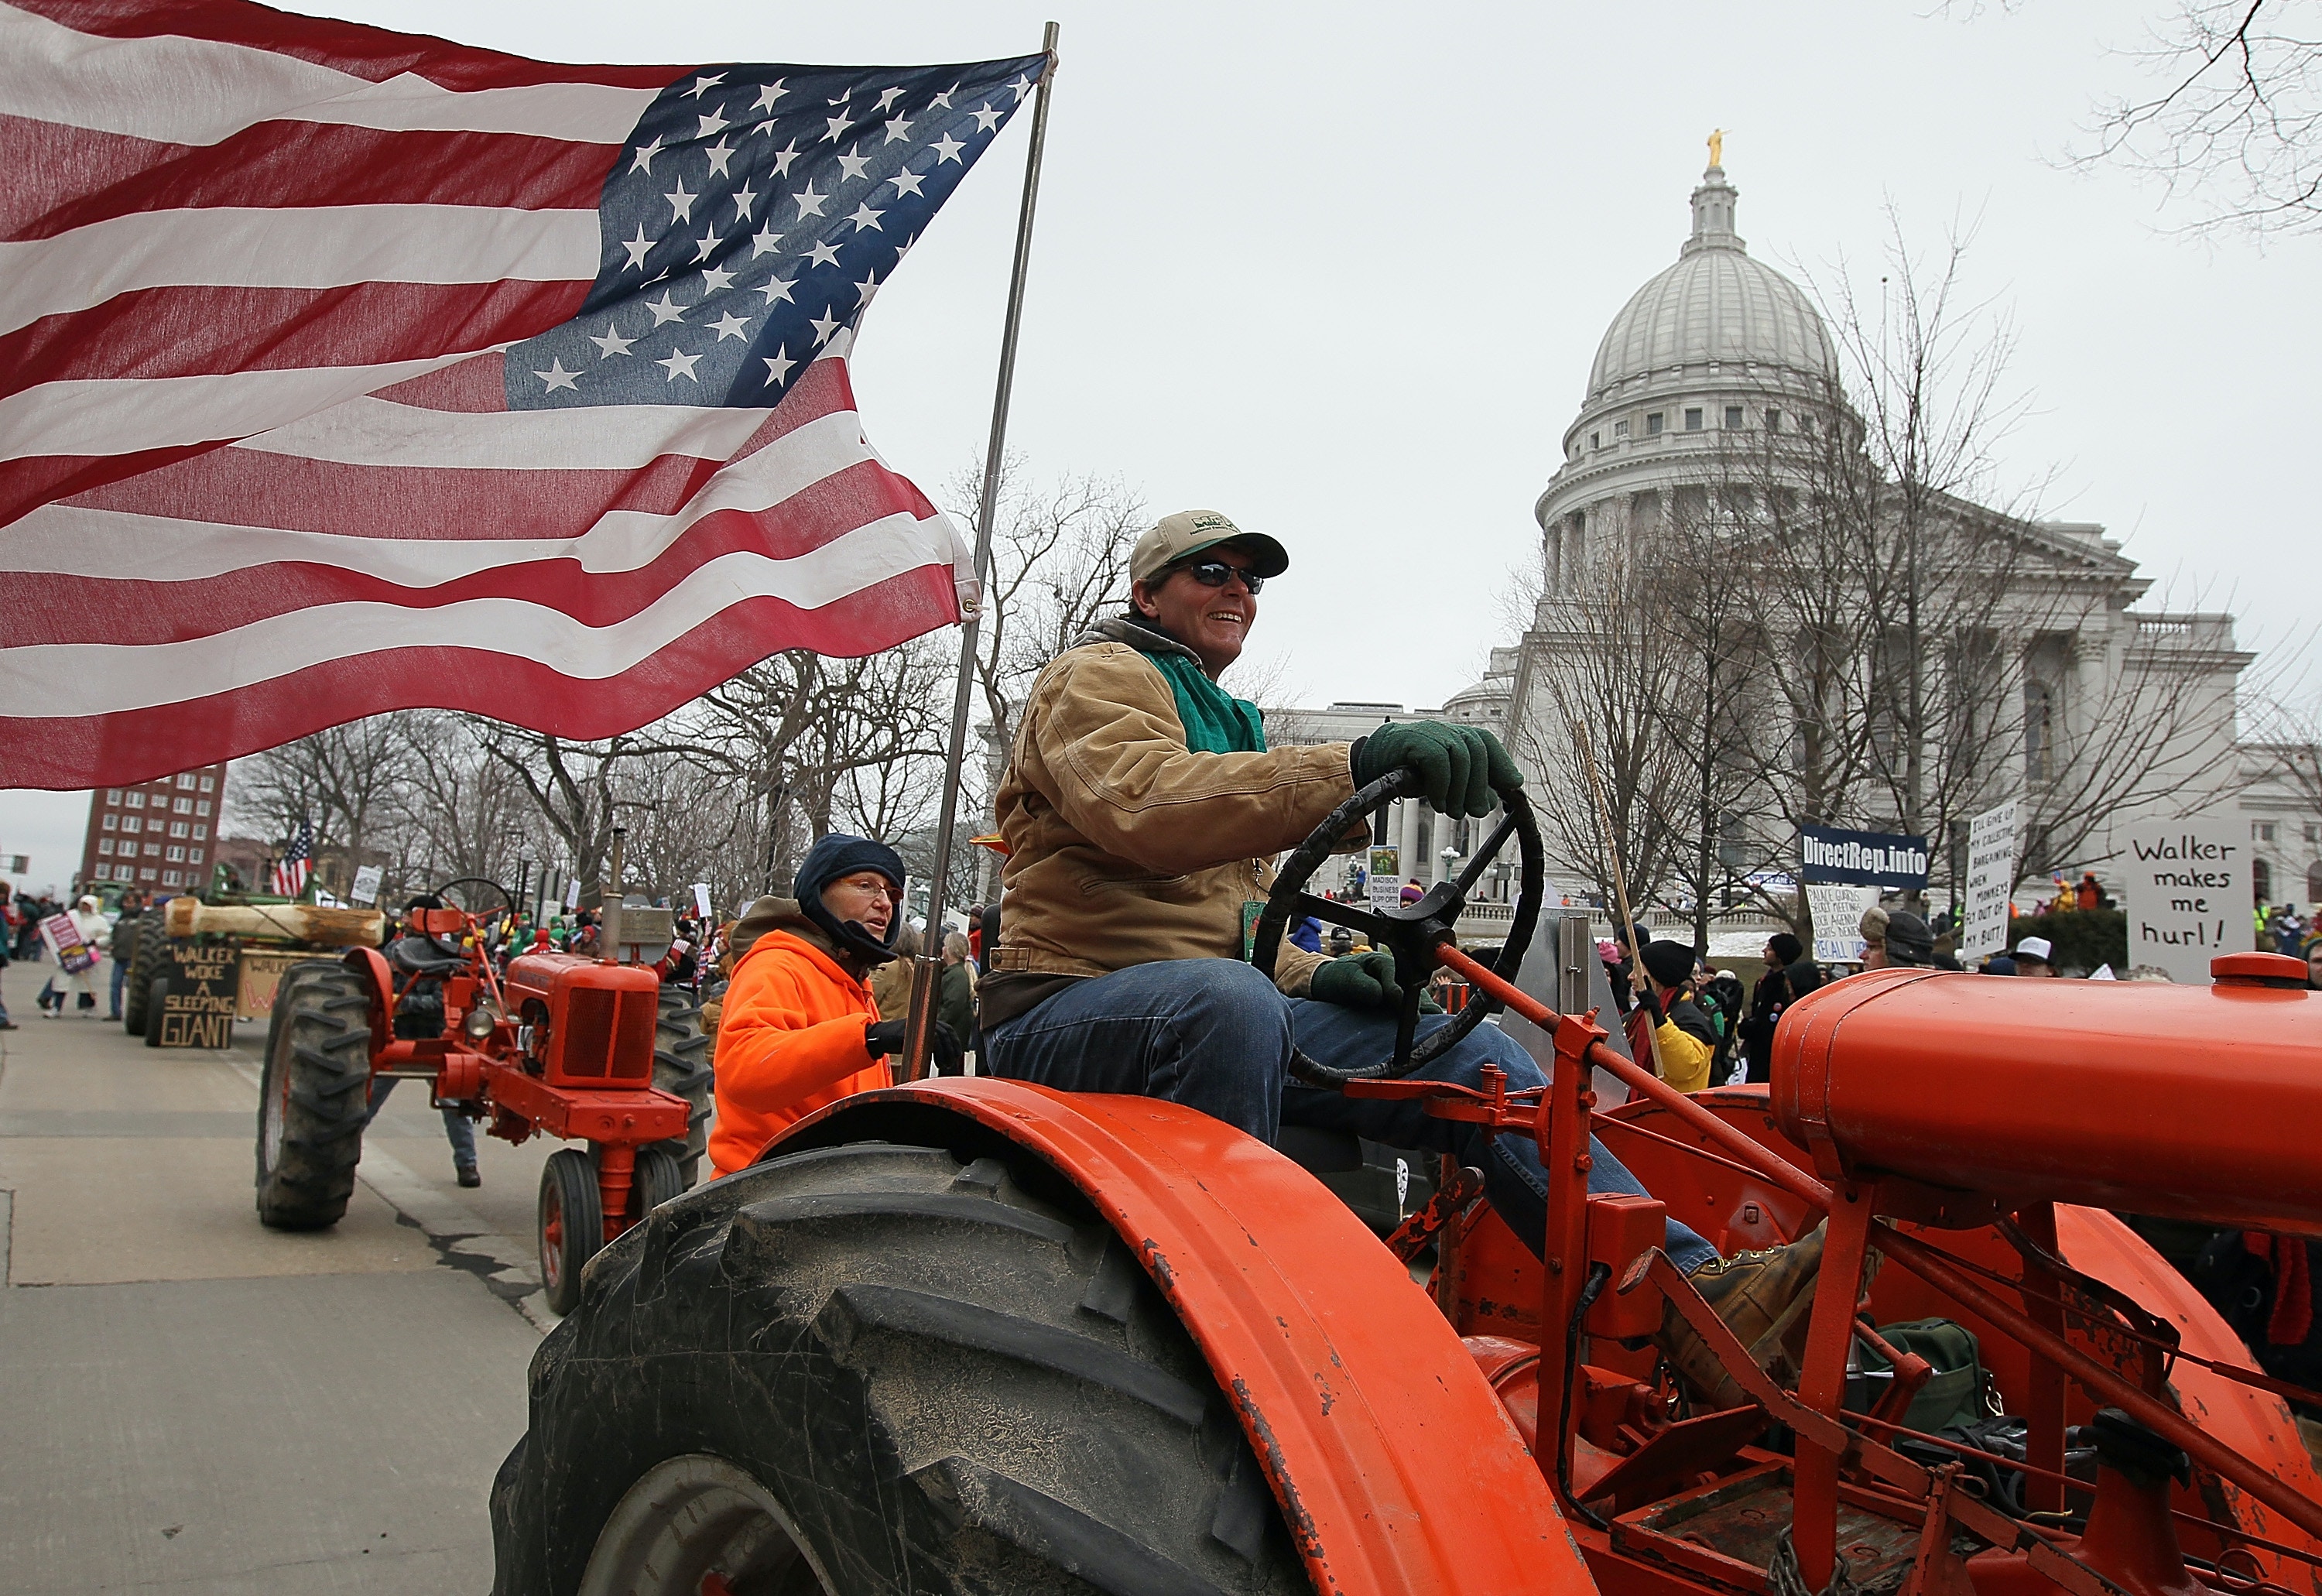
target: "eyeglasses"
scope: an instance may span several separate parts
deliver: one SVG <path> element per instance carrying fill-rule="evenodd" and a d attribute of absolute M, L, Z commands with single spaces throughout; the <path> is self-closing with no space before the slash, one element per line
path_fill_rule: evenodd
<path fill-rule="evenodd" d="M 1182 563 L 1171 568 L 1189 574 L 1203 587 L 1223 589 L 1232 579 L 1239 578 L 1248 592 L 1254 596 L 1261 592 L 1267 579 L 1253 571 L 1216 561 L 1205 561 L 1198 562 Z"/>
<path fill-rule="evenodd" d="M 845 888 L 866 898 L 883 896 L 892 901 L 900 902 L 902 891 L 882 876 L 873 872 L 860 872 L 834 880 L 830 886 Z"/>

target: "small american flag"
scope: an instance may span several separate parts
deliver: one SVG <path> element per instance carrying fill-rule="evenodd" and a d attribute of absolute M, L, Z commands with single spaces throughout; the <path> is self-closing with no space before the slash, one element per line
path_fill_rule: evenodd
<path fill-rule="evenodd" d="M 576 739 L 628 731 L 781 648 L 860 656 L 957 619 L 975 591 L 971 560 L 952 524 L 864 439 L 847 376 L 855 325 L 915 239 L 1041 78 L 1046 57 L 922 68 L 560 66 L 227 0 L 0 0 L 0 786 L 87 788 L 207 763 L 389 707 L 467 708 Z"/>
<path fill-rule="evenodd" d="M 302 818 L 297 834 L 288 842 L 273 871 L 270 889 L 275 895 L 296 898 L 304 893 L 310 875 L 313 848 L 313 836 L 310 822 Z"/>

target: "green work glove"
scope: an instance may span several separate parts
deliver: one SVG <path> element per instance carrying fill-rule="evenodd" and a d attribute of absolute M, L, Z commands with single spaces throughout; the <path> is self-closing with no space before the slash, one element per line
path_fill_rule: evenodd
<path fill-rule="evenodd" d="M 1358 1009 L 1395 1008 L 1401 1002 L 1402 990 L 1396 980 L 1394 955 L 1384 951 L 1376 950 L 1338 956 L 1313 971 L 1308 994 L 1312 999 Z"/>
<path fill-rule="evenodd" d="M 1403 990 L 1396 980 L 1394 954 L 1379 950 L 1339 956 L 1315 970 L 1310 980 L 1309 998 L 1354 1008 L 1394 1009 L 1402 1003 Z M 1438 1014 L 1443 1011 L 1431 993 L 1422 993 L 1420 1010 L 1423 1014 Z"/>
<path fill-rule="evenodd" d="M 1436 721 L 1418 721 L 1385 724 L 1355 746 L 1351 774 L 1357 787 L 1365 786 L 1394 770 L 1407 767 L 1417 772 L 1424 783 L 1423 796 L 1437 812 L 1445 816 L 1481 817 L 1495 807 L 1495 792 L 1511 792 L 1522 786 L 1522 773 L 1497 738 L 1482 728 Z"/>

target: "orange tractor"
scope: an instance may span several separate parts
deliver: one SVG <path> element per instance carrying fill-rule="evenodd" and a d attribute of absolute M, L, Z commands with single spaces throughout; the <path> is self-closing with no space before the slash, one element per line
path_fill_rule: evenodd
<path fill-rule="evenodd" d="M 658 1208 L 604 1251 L 533 1365 L 531 1425 L 492 1491 L 500 1596 L 920 1592 L 1591 1592 L 1617 1596 L 2235 1596 L 2322 1591 L 2322 1491 L 2285 1400 L 2321 1401 L 2260 1373 L 2214 1311 L 2109 1209 L 2322 1236 L 2322 1005 L 2291 960 L 2221 959 L 2215 987 L 2034 982 L 1899 969 L 1834 982 L 1782 1018 L 1772 1084 L 1682 1096 L 1607 1047 L 1592 1017 L 1555 1013 L 1513 985 L 1540 899 L 1541 851 L 1521 799 L 1464 877 L 1407 909 L 1365 913 L 1299 889 L 1333 839 L 1401 789 L 1395 776 L 1360 792 L 1289 860 L 1257 935 L 1263 967 L 1293 914 L 1356 922 L 1403 962 L 1405 989 L 1440 962 L 1472 983 L 1471 1008 L 1515 1013 L 1538 1026 L 1546 1088 L 1469 1090 L 1409 1077 L 1434 1040 L 1407 1014 L 1395 1057 L 1337 1085 L 1534 1139 L 1550 1178 L 1545 1255 L 1535 1257 L 1481 1200 L 1474 1172 L 1444 1168 L 1431 1204 L 1384 1244 L 1292 1159 L 1220 1122 L 1165 1100 L 1059 1093 L 1003 1079 L 926 1080 L 846 1100 L 798 1125 L 751 1167 Z M 1825 1231 L 1819 1281 L 1785 1359 L 1743 1346 L 1660 1251 L 1666 1214 L 1729 1253 Z M 1449 930 L 1477 871 L 1513 836 L 1523 852 L 1518 937 L 1490 968 L 1457 951 Z M 1713 1347 L 1736 1393 L 1716 1406 L 1677 1380 L 1657 1345 L 1682 1320 Z M 1592 1130 L 1656 1196 L 1589 1196 Z M 1975 1422 L 1928 1427 L 1923 1399 L 1942 1386 Z M 1591 1090 L 1601 1070 L 1635 1094 L 1610 1108 Z"/>
<path fill-rule="evenodd" d="M 693 1184 L 706 1142 L 711 1089 L 707 1042 L 692 995 L 663 984 L 652 966 L 542 950 L 519 953 L 497 972 L 485 949 L 486 916 L 458 906 L 412 909 L 386 949 L 352 948 L 340 961 L 303 961 L 283 973 L 266 1041 L 257 1142 L 257 1207 L 263 1223 L 280 1229 L 315 1229 L 336 1223 L 351 1196 L 376 1079 L 425 1080 L 434 1104 L 486 1122 L 489 1134 L 518 1145 L 538 1131 L 582 1145 L 553 1153 L 543 1172 L 537 1214 L 541 1271 L 548 1307 L 562 1314 L 578 1300 L 581 1269 L 600 1246 Z M 625 910 L 631 921 L 659 916 L 656 924 L 619 929 L 620 910 L 609 905 L 601 947 L 668 945 L 667 910 Z M 481 887 L 515 910 L 505 892 L 489 881 L 461 880 L 431 897 Z"/>

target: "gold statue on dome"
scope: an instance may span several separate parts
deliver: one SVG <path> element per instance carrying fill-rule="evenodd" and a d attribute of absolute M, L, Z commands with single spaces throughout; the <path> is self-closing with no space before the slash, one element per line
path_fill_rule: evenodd
<path fill-rule="evenodd" d="M 1722 168 L 1722 152 L 1724 129 L 1714 129 L 1708 137 L 1709 164 L 1712 168 Z"/>

